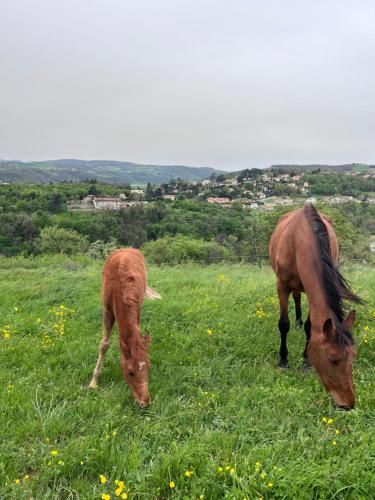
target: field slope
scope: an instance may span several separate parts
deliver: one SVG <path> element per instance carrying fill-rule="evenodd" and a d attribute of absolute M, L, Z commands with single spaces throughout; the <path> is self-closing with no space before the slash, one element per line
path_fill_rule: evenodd
<path fill-rule="evenodd" d="M 357 409 L 351 412 L 335 411 L 315 375 L 300 370 L 304 339 L 301 331 L 292 328 L 289 339 L 291 369 L 287 372 L 277 371 L 277 304 L 272 273 L 267 267 L 261 270 L 247 266 L 192 266 L 150 268 L 150 284 L 162 294 L 164 300 L 145 303 L 141 329 L 152 332 L 150 386 L 153 402 L 147 410 L 137 409 L 120 375 L 116 331 L 106 358 L 99 389 L 87 389 L 96 358 L 101 329 L 100 292 L 101 263 L 79 258 L 52 257 L 33 260 L 12 259 L 0 261 L 1 292 L 0 359 L 0 498 L 73 499 L 117 498 L 115 490 L 125 498 L 153 499 L 164 498 L 199 499 L 310 498 L 374 498 L 375 416 L 374 365 L 375 269 L 358 267 L 346 272 L 356 291 L 368 299 L 368 305 L 358 308 L 358 320 L 355 330 L 358 352 L 354 373 L 357 389 Z"/>

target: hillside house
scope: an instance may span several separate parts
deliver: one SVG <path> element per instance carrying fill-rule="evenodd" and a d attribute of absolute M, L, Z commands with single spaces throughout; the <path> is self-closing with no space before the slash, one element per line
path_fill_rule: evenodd
<path fill-rule="evenodd" d="M 97 210 L 120 210 L 122 204 L 122 200 L 120 198 L 110 197 L 95 197 L 93 201 L 94 207 Z"/>
<path fill-rule="evenodd" d="M 208 199 L 207 197 L 207 202 L 209 203 L 222 204 L 220 205 L 230 204 L 230 199 L 225 197 L 219 198 L 221 197 L 214 198 L 216 197 L 209 197 Z"/>
<path fill-rule="evenodd" d="M 274 204 L 279 205 L 283 205 L 281 206 L 293 204 L 293 199 L 289 197 L 282 198 L 280 197 L 274 199 Z"/>
<path fill-rule="evenodd" d="M 353 196 L 335 196 L 337 197 L 332 197 L 328 199 L 329 203 L 332 204 L 339 204 L 346 203 L 350 202 L 354 200 Z"/>
<path fill-rule="evenodd" d="M 117 211 L 123 208 L 130 206 L 139 204 L 139 202 L 133 202 L 125 201 L 124 197 L 97 197 L 93 195 L 89 195 L 80 200 L 81 199 L 68 200 L 66 204 L 67 210 L 72 211 L 80 210 L 87 211 L 103 211 L 108 210 Z"/>
<path fill-rule="evenodd" d="M 272 211 L 274 209 L 274 205 L 272 204 L 263 204 L 265 205 L 260 205 L 258 206 L 258 210 L 267 211 Z"/>
<path fill-rule="evenodd" d="M 281 175 L 280 176 L 280 180 L 284 182 L 288 182 L 290 178 L 289 174 L 283 174 Z"/>

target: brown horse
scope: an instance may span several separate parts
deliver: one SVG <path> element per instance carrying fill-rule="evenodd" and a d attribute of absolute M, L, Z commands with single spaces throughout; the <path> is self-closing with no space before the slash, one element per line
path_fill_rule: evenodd
<path fill-rule="evenodd" d="M 108 258 L 105 264 L 102 276 L 102 293 L 104 334 L 100 344 L 98 361 L 94 370 L 90 385 L 91 389 L 96 387 L 101 371 L 104 356 L 109 347 L 109 339 L 116 319 L 118 324 L 122 372 L 137 402 L 142 406 L 147 406 L 150 401 L 148 389 L 148 373 L 149 363 L 147 351 L 151 336 L 141 336 L 140 327 L 141 309 L 145 296 L 152 299 L 161 299 L 160 295 L 147 286 L 147 277 L 144 259 L 140 251 L 133 249 L 121 249 L 112 253 Z"/>
<path fill-rule="evenodd" d="M 290 326 L 288 315 L 288 299 L 292 292 L 295 303 L 297 325 L 302 326 L 301 301 L 301 291 L 306 293 L 309 309 L 309 313 L 304 326 L 306 337 L 306 346 L 303 354 L 306 366 L 312 365 L 317 372 L 325 388 L 331 395 L 336 405 L 343 408 L 350 409 L 354 407 L 355 399 L 352 375 L 352 366 L 355 355 L 354 341 L 350 330 L 355 321 L 355 311 L 351 311 L 345 319 L 343 298 L 361 304 L 361 299 L 351 291 L 347 283 L 338 270 L 339 248 L 338 241 L 331 223 L 328 217 L 318 213 L 313 204 L 306 204 L 303 209 L 293 211 L 281 217 L 271 238 L 269 248 L 270 262 L 277 276 L 277 289 L 280 305 L 280 317 L 278 325 L 281 337 L 279 367 L 286 368 L 288 363 L 287 336 Z"/>

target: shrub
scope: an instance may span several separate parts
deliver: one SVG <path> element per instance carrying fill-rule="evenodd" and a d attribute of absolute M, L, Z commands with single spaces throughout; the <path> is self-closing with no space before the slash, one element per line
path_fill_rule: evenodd
<path fill-rule="evenodd" d="M 65 229 L 58 226 L 51 226 L 43 228 L 37 241 L 36 248 L 37 253 L 44 253 L 48 254 L 61 253 L 69 255 L 86 252 L 88 246 L 88 242 L 85 236 L 72 229 Z"/>
<path fill-rule="evenodd" d="M 119 248 L 119 243 L 115 238 L 111 238 L 107 243 L 102 240 L 98 240 L 90 244 L 87 253 L 88 256 L 95 259 L 104 259 L 108 257 L 111 253 Z"/>
<path fill-rule="evenodd" d="M 146 258 L 151 262 L 158 264 L 177 264 L 189 261 L 193 261 L 207 263 L 213 263 L 230 257 L 230 251 L 218 243 L 194 239 L 181 235 L 174 237 L 168 236 L 145 244 L 142 249 Z"/>

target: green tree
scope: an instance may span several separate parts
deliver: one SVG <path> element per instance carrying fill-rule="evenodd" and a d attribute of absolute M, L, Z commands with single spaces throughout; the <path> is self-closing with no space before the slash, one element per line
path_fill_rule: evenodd
<path fill-rule="evenodd" d="M 41 232 L 36 244 L 36 251 L 39 253 L 62 253 L 70 255 L 84 252 L 87 250 L 88 244 L 86 237 L 71 229 L 66 229 L 56 226 L 52 226 L 50 227 L 45 227 Z"/>

